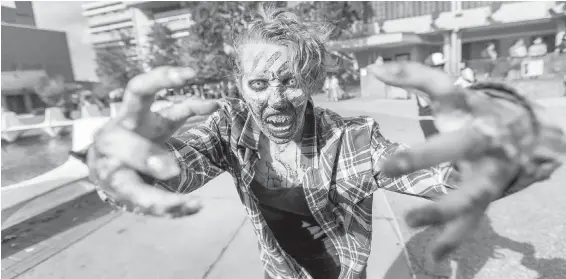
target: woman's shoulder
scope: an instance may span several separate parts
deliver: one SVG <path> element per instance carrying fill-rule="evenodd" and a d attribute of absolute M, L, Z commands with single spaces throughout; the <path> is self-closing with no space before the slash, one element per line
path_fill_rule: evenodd
<path fill-rule="evenodd" d="M 315 114 L 317 118 L 317 123 L 322 127 L 318 127 L 323 131 L 333 129 L 337 129 L 344 132 L 353 132 L 363 130 L 371 129 L 375 123 L 374 119 L 368 116 L 364 116 L 344 117 L 337 113 L 329 109 L 317 107 L 315 109 Z"/>

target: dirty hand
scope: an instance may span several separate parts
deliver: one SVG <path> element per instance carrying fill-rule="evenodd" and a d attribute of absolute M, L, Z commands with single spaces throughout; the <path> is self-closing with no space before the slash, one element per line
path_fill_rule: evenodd
<path fill-rule="evenodd" d="M 435 260 L 440 260 L 456 249 L 463 240 L 474 232 L 490 203 L 500 198 L 505 194 L 520 190 L 539 180 L 545 179 L 561 164 L 549 157 L 534 155 L 539 148 L 555 153 L 566 151 L 562 131 L 541 126 L 536 128 L 534 116 L 525 105 L 509 96 L 501 98 L 493 98 L 480 89 L 466 89 L 453 85 L 453 80 L 444 72 L 411 62 L 368 66 L 368 72 L 389 85 L 420 90 L 430 97 L 435 114 L 435 124 L 441 133 L 422 144 L 414 147 L 408 151 L 395 154 L 384 163 L 382 171 L 386 176 L 395 177 L 448 162 L 456 163 L 461 174 L 461 181 L 458 189 L 433 203 L 415 208 L 408 212 L 406 220 L 410 227 L 437 226 L 443 229 L 436 241 L 432 255 Z"/>
<path fill-rule="evenodd" d="M 181 195 L 150 185 L 149 178 L 164 180 L 171 178 L 179 174 L 180 169 L 173 155 L 167 150 L 165 143 L 186 121 L 190 117 L 198 115 L 210 115 L 219 108 L 217 103 L 190 99 L 156 112 L 150 110 L 155 95 L 159 90 L 183 86 L 186 81 L 194 76 L 195 72 L 189 68 L 161 67 L 135 77 L 128 83 L 119 115 L 107 123 L 95 135 L 94 142 L 87 155 L 87 163 L 92 177 L 103 194 L 112 201 L 135 212 L 147 215 L 170 217 L 178 217 L 193 214 L 199 211 L 200 204 Z"/>

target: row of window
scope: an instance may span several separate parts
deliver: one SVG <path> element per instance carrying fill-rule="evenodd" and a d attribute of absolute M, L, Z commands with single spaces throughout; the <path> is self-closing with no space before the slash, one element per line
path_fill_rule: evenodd
<path fill-rule="evenodd" d="M 430 14 L 451 11 L 451 1 L 377 1 L 372 3 L 374 18 L 378 20 L 388 20 L 413 17 L 421 16 Z M 489 6 L 496 2 L 501 3 L 512 2 L 514 1 L 461 1 L 461 5 L 462 9 L 470 9 Z"/>

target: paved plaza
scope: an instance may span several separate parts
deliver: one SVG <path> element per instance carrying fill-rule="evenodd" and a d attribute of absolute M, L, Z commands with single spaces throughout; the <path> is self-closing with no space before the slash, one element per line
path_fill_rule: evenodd
<path fill-rule="evenodd" d="M 202 198 L 204 208 L 198 215 L 178 220 L 167 220 L 142 217 L 114 211 L 99 201 L 95 194 L 86 195 L 16 226 L 2 231 L 2 277 L 34 279 L 80 279 L 124 278 L 141 279 L 210 278 L 258 279 L 263 278 L 256 239 L 229 175 L 223 174 L 192 195 Z M 562 168 L 548 181 L 540 183 L 516 195 L 494 203 L 479 230 L 452 258 L 458 265 L 453 270 L 458 278 L 526 278 L 563 278 L 566 273 L 566 176 L 566 168 Z M 418 203 L 425 202 L 415 198 L 381 191 L 375 194 L 373 254 L 370 259 L 368 278 L 409 278 L 405 271 L 400 242 L 406 242 L 410 248 L 413 267 L 418 278 L 445 278 L 441 266 L 432 268 L 424 256 L 435 232 L 431 230 L 412 231 L 403 226 L 401 219 L 404 211 Z M 328 103 L 320 96 L 316 96 L 315 101 L 317 105 L 329 108 L 345 116 L 364 115 L 372 116 L 379 122 L 384 135 L 392 140 L 412 144 L 423 141 L 416 114 L 416 104 L 411 101 L 353 99 L 336 103 Z M 395 243 L 383 241 L 393 238 L 377 228 L 394 219 L 398 219 L 404 239 Z M 549 109 L 558 117 L 566 118 L 566 102 L 551 100 Z"/>

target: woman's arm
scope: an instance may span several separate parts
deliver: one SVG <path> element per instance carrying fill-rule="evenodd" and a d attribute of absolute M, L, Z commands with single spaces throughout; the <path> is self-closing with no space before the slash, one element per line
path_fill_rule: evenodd
<path fill-rule="evenodd" d="M 406 175 L 393 178 L 385 176 L 380 169 L 385 160 L 395 153 L 405 151 L 409 149 L 406 145 L 391 142 L 382 135 L 377 124 L 375 122 L 372 128 L 372 137 L 371 142 L 374 177 L 379 187 L 390 191 L 417 196 L 428 199 L 434 199 L 447 193 L 451 190 L 455 188 L 459 179 L 459 173 L 454 168 L 453 164 L 444 164 L 434 167 L 418 170 Z"/>
<path fill-rule="evenodd" d="M 492 140 L 496 140 L 503 151 L 498 156 L 514 160 L 521 166 L 514 179 L 509 182 L 509 188 L 502 194 L 504 196 L 525 188 L 535 182 L 547 179 L 553 171 L 562 164 L 559 154 L 564 154 L 564 132 L 555 123 L 556 119 L 552 119 L 546 116 L 544 109 L 521 97 L 513 89 L 497 84 L 481 84 L 471 88 L 473 93 L 485 98 L 492 98 L 488 105 L 492 108 L 485 107 L 481 113 L 489 113 L 494 115 L 489 121 L 496 121 L 509 127 L 509 131 L 487 131 L 496 124 L 485 122 L 477 127 L 485 132 L 491 133 Z M 454 168 L 454 164 L 448 163 L 433 167 L 418 170 L 396 178 L 391 178 L 382 174 L 381 167 L 384 161 L 396 153 L 406 151 L 407 147 L 401 144 L 389 142 L 380 132 L 378 126 L 374 124 L 372 135 L 372 140 L 374 171 L 374 176 L 380 187 L 393 191 L 432 199 L 445 194 L 456 187 L 460 181 L 461 173 Z M 524 137 L 523 135 L 532 131 L 533 124 L 535 129 L 533 137 Z M 525 117 L 517 117 L 520 113 L 529 114 Z"/>
<path fill-rule="evenodd" d="M 227 157 L 229 153 L 226 150 L 225 140 L 229 131 L 229 119 L 226 115 L 226 110 L 221 109 L 208 117 L 205 122 L 179 135 L 172 137 L 164 143 L 167 150 L 174 156 L 181 171 L 177 176 L 167 180 L 158 180 L 147 175 L 139 173 L 144 182 L 157 188 L 163 189 L 169 192 L 186 194 L 198 189 L 225 171 L 229 170 Z M 112 194 L 96 186 L 99 195 L 106 202 L 123 210 L 137 213 L 137 204 L 130 204 L 126 205 L 119 202 L 114 199 Z M 76 153 L 72 155 L 81 159 L 87 159 L 85 155 Z"/>

